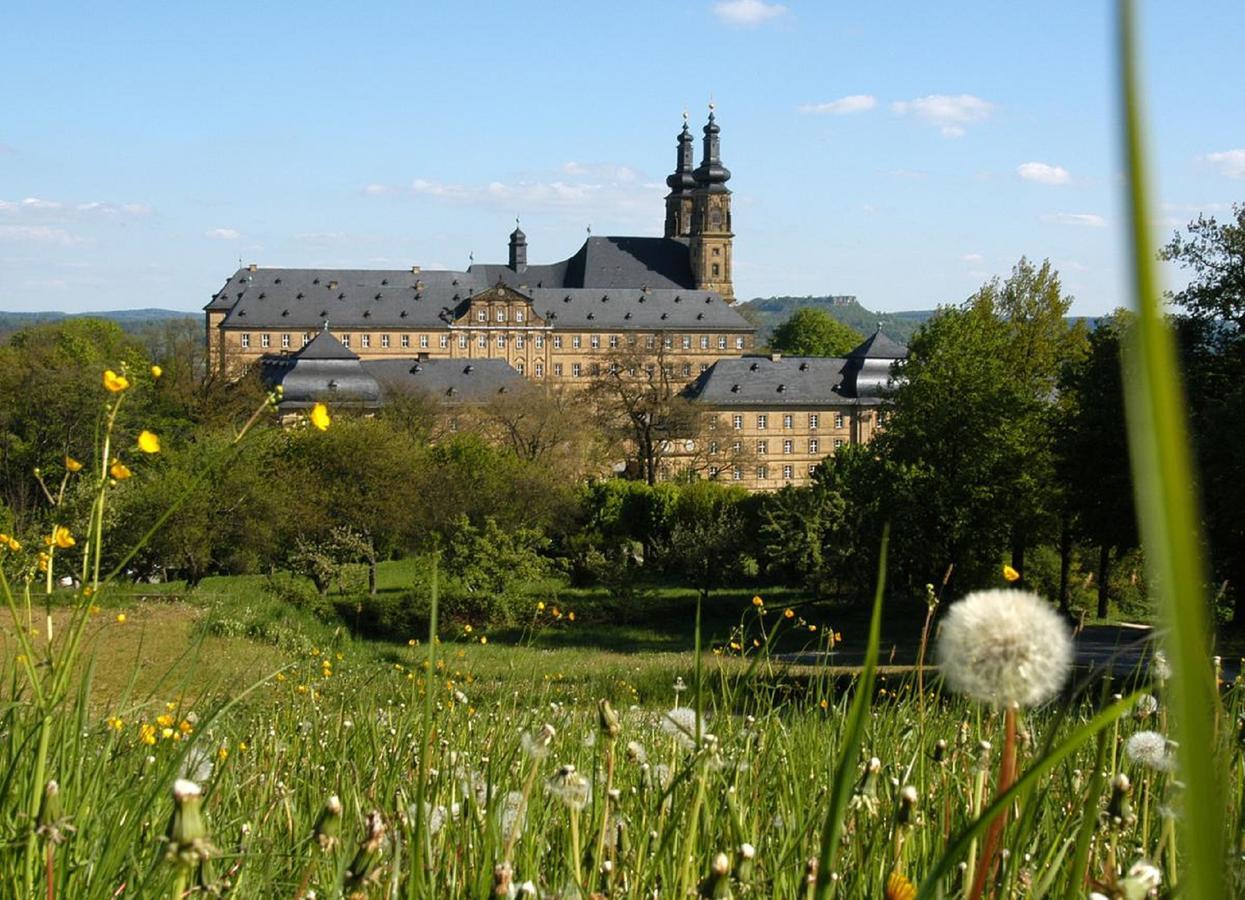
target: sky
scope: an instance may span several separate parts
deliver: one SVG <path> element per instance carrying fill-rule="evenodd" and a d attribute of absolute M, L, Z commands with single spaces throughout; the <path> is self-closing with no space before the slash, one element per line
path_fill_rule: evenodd
<path fill-rule="evenodd" d="M 992 276 L 1006 276 L 1020 256 L 1053 261 L 1079 315 L 1101 314 L 1126 302 L 1111 3 L 863 3 L 749 0 L 420 4 L 412 2 L 9 3 L 1 14 L 8 37 L 0 62 L 0 310 L 200 309 L 238 265 L 464 269 L 470 261 L 505 262 L 507 236 L 519 216 L 534 263 L 572 255 L 588 234 L 661 235 L 664 193 L 684 109 L 698 138 L 712 99 L 733 194 L 736 296 L 852 294 L 875 310 L 923 309 L 962 301 Z M 1201 213 L 1223 217 L 1245 197 L 1245 82 L 1238 69 L 1245 8 L 1241 2 L 1151 3 L 1139 4 L 1157 236 L 1162 239 Z"/>

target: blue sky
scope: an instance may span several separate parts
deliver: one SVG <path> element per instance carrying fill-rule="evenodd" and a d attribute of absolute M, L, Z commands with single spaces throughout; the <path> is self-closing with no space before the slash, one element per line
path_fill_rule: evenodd
<path fill-rule="evenodd" d="M 684 107 L 698 135 L 710 96 L 717 103 L 724 161 L 733 173 L 737 295 L 849 293 L 876 310 L 923 308 L 961 300 L 1022 256 L 1052 259 L 1082 315 L 1104 312 L 1123 302 L 1120 175 L 1114 116 L 1111 4 L 1086 2 L 910 4 L 737 0 L 697 2 L 420 4 L 396 2 L 220 3 L 10 3 L 2 14 L 8 38 L 0 69 L 0 309 L 77 311 L 150 306 L 198 310 L 241 260 L 262 265 L 401 268 L 503 260 L 515 215 L 521 216 L 532 261 L 554 261 L 575 251 L 590 225 L 594 234 L 661 234 L 664 188 Z M 1238 72 L 1245 3 L 1143 3 L 1145 72 L 1161 236 L 1203 211 L 1221 216 L 1245 196 L 1245 81 Z"/>

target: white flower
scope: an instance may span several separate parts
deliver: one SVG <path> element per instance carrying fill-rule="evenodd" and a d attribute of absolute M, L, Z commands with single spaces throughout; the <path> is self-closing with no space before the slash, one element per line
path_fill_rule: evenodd
<path fill-rule="evenodd" d="M 1158 708 L 1158 700 L 1151 694 L 1142 694 L 1135 703 L 1134 711 L 1134 715 L 1137 719 L 1142 720 L 1155 713 Z"/>
<path fill-rule="evenodd" d="M 1072 663 L 1072 640 L 1068 626 L 1055 610 L 1035 593 L 1011 590 L 987 590 L 970 594 L 950 607 L 943 623 L 938 645 L 938 661 L 949 687 L 978 701 L 998 706 L 1012 705 L 1033 706 L 1048 701 L 1062 688 Z"/>
<path fill-rule="evenodd" d="M 591 782 L 583 775 L 577 772 L 574 765 L 567 764 L 562 766 L 549 780 L 546 784 L 546 789 L 549 793 L 574 811 L 581 811 L 587 804 L 591 796 Z"/>
<path fill-rule="evenodd" d="M 678 744 L 685 749 L 695 749 L 697 745 L 697 732 L 696 713 L 694 709 L 689 707 L 676 707 L 666 712 L 659 721 L 660 728 L 673 736 Z M 708 716 L 702 714 L 700 724 L 700 737 L 705 737 L 704 729 Z"/>
<path fill-rule="evenodd" d="M 1138 886 L 1148 891 L 1155 890 L 1161 885 L 1162 877 L 1160 870 L 1148 861 L 1140 860 L 1133 865 L 1128 871 L 1127 878 Z"/>
<path fill-rule="evenodd" d="M 1160 650 L 1156 650 L 1153 655 L 1151 665 L 1151 670 L 1155 679 L 1161 683 L 1171 679 L 1172 672 L 1164 653 Z"/>
<path fill-rule="evenodd" d="M 1174 759 L 1168 748 L 1167 739 L 1161 734 L 1154 731 L 1139 731 L 1129 737 L 1124 746 L 1126 755 L 1136 763 L 1158 771 L 1171 771 L 1174 767 Z"/>

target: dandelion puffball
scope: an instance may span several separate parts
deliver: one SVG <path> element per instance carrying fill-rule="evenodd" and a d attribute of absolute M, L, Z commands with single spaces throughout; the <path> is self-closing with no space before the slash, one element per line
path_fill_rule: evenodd
<path fill-rule="evenodd" d="M 1030 592 L 1011 590 L 989 590 L 972 593 L 950 606 L 943 623 L 937 649 L 938 662 L 950 688 L 977 701 L 997 706 L 1034 706 L 1048 701 L 1063 687 L 1072 662 L 1072 638 L 1067 624 L 1045 600 Z"/>
<path fill-rule="evenodd" d="M 1167 739 L 1161 734 L 1154 731 L 1138 731 L 1130 736 L 1124 746 L 1126 756 L 1137 763 L 1157 771 L 1172 771 L 1174 759 L 1168 747 Z"/>

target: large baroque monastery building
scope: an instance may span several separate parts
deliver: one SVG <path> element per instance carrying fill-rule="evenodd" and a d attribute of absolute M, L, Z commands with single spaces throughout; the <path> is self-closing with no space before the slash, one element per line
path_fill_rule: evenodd
<path fill-rule="evenodd" d="M 844 443 L 867 441 L 875 429 L 881 390 L 904 351 L 878 332 L 845 359 L 753 357 L 755 330 L 734 304 L 730 174 L 720 156 L 720 130 L 712 110 L 704 127 L 702 161 L 694 166 L 694 141 L 686 122 L 677 138 L 676 170 L 668 177 L 663 237 L 590 236 L 571 257 L 552 263 L 529 263 L 527 237 L 518 226 L 510 235 L 506 263 L 473 264 L 465 270 L 344 270 L 243 267 L 233 274 L 205 307 L 209 372 L 231 380 L 257 366 L 268 381 L 284 385 L 286 408 L 291 411 L 321 399 L 367 408 L 382 404 L 387 390 L 421 390 L 449 403 L 477 402 L 527 382 L 557 387 L 588 386 L 624 356 L 655 359 L 672 381 L 709 411 L 724 462 L 704 468 L 704 474 L 761 490 L 806 482 L 818 462 Z"/>

